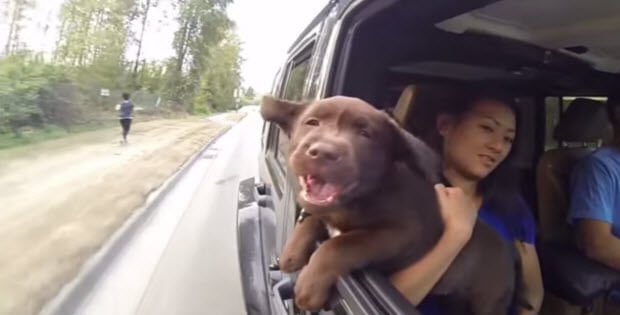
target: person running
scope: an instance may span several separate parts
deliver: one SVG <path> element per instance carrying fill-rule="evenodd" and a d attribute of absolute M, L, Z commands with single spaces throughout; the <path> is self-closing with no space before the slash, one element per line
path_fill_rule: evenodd
<path fill-rule="evenodd" d="M 123 101 L 120 105 L 119 112 L 120 123 L 122 128 L 122 133 L 123 139 L 120 144 L 127 144 L 127 136 L 129 132 L 131 124 L 132 118 L 132 114 L 134 106 L 130 101 L 130 94 L 126 92 L 122 94 Z"/>

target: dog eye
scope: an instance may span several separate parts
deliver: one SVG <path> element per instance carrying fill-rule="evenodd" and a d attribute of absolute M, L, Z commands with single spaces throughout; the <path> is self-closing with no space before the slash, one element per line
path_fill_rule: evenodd
<path fill-rule="evenodd" d="M 319 120 L 315 118 L 312 118 L 308 119 L 305 123 L 306 125 L 317 126 L 318 126 L 320 122 L 319 121 Z"/>
<path fill-rule="evenodd" d="M 360 129 L 359 132 L 360 135 L 367 138 L 371 138 L 371 137 L 370 133 L 366 130 L 364 129 Z"/>

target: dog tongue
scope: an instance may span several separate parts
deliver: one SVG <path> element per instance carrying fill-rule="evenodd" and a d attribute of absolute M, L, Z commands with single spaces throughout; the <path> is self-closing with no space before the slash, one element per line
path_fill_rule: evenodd
<path fill-rule="evenodd" d="M 307 193 L 310 197 L 319 201 L 327 201 L 331 197 L 335 197 L 338 193 L 338 188 L 334 185 L 326 182 L 312 175 L 309 175 L 306 177 Z"/>

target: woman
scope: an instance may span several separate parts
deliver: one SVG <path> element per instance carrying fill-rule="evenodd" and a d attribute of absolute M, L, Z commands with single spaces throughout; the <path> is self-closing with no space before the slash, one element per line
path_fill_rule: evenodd
<path fill-rule="evenodd" d="M 523 284 L 520 293 L 534 309 L 530 311 L 522 308 L 516 309 L 516 314 L 537 314 L 542 303 L 543 291 L 539 264 L 534 244 L 534 222 L 528 207 L 517 192 L 514 177 L 509 175 L 511 150 L 516 136 L 517 117 L 513 100 L 500 94 L 486 93 L 460 92 L 453 107 L 442 109 L 436 119 L 438 138 L 437 146 L 443 157 L 443 174 L 446 182 L 435 187 L 445 227 L 444 233 L 433 249 L 417 262 L 391 276 L 392 283 L 413 303 L 417 305 L 423 314 L 440 314 L 437 302 L 432 296 L 427 296 L 471 236 L 477 218 L 488 224 L 506 240 L 514 242 L 521 257 Z"/>
<path fill-rule="evenodd" d="M 120 144 L 127 144 L 127 136 L 129 132 L 132 120 L 132 114 L 134 106 L 129 99 L 130 99 L 130 93 L 122 93 L 123 102 L 120 105 L 117 110 L 119 111 L 119 118 L 122 129 L 122 135 L 123 139 Z"/>

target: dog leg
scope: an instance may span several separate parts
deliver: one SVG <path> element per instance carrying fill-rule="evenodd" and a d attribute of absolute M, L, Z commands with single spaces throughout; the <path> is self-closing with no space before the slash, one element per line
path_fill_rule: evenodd
<path fill-rule="evenodd" d="M 405 244 L 396 243 L 395 240 L 408 238 L 396 237 L 403 232 L 400 230 L 368 230 L 347 232 L 330 239 L 323 243 L 311 257 L 309 263 L 302 270 L 297 280 L 295 288 L 295 302 L 301 309 L 317 311 L 321 309 L 327 300 L 331 288 L 340 276 L 348 274 L 354 270 L 362 268 L 372 264 L 384 262 L 386 258 L 396 257 L 401 251 Z"/>
<path fill-rule="evenodd" d="M 322 222 L 313 216 L 308 216 L 298 221 L 291 235 L 288 239 L 282 251 L 279 256 L 278 263 L 281 270 L 288 273 L 291 273 L 301 269 L 308 262 L 309 258 L 313 251 L 317 240 L 326 236 L 326 231 Z"/>

